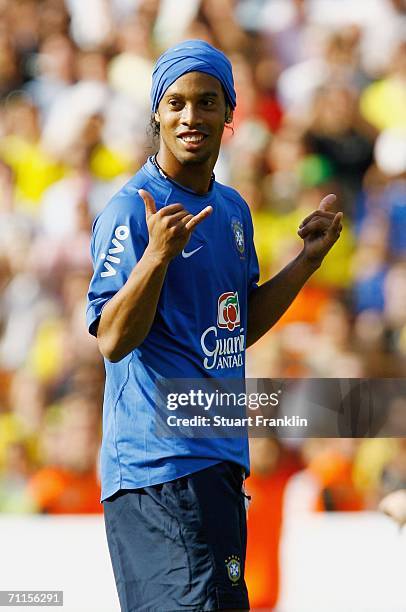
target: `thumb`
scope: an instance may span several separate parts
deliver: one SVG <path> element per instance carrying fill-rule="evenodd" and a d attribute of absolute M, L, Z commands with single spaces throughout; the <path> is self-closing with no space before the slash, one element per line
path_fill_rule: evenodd
<path fill-rule="evenodd" d="M 144 203 L 146 211 L 146 217 L 147 221 L 150 217 L 150 216 L 156 213 L 156 207 L 154 199 L 151 194 L 147 191 L 143 189 L 139 189 L 138 192 Z"/>
<path fill-rule="evenodd" d="M 325 211 L 328 212 L 332 212 L 334 208 L 333 205 L 337 199 L 337 196 L 334 194 L 330 194 L 328 195 L 322 199 L 319 205 L 319 210 Z"/>

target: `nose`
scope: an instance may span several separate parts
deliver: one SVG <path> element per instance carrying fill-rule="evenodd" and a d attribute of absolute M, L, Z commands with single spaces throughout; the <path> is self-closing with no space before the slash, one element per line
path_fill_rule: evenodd
<path fill-rule="evenodd" d="M 199 126 L 202 122 L 202 119 L 200 115 L 198 106 L 192 103 L 188 103 L 184 105 L 182 111 L 181 120 L 182 124 L 190 128 Z"/>

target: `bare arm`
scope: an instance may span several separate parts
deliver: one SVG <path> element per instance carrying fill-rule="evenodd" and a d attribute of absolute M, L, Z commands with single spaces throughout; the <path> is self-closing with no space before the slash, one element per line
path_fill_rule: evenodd
<path fill-rule="evenodd" d="M 146 249 L 143 256 L 133 269 L 126 283 L 106 305 L 102 311 L 97 332 L 97 337 L 100 351 L 108 359 L 113 362 L 119 361 L 142 342 L 150 330 L 155 316 L 157 305 L 167 269 L 168 263 L 161 261 Z"/>
<path fill-rule="evenodd" d="M 250 297 L 248 305 L 247 347 L 251 346 L 277 322 L 288 308 L 305 283 L 318 266 L 314 267 L 311 262 L 307 261 L 302 252 L 282 270 L 274 277 L 253 291 Z"/>
<path fill-rule="evenodd" d="M 274 325 L 285 312 L 307 280 L 320 265 L 324 257 L 339 237 L 342 228 L 341 224 L 342 214 L 330 212 L 328 208 L 334 204 L 336 197 L 332 194 L 322 200 L 319 209 L 307 217 L 302 223 L 297 234 L 304 240 L 304 247 L 301 253 L 280 272 L 274 277 L 253 291 L 250 296 L 248 306 L 247 347 L 252 345 Z"/>
<path fill-rule="evenodd" d="M 157 212 L 153 197 L 145 190 L 138 191 L 144 201 L 149 235 L 149 243 L 142 257 L 133 269 L 126 283 L 106 305 L 102 311 L 97 332 L 97 336 L 100 352 L 110 361 L 117 362 L 141 344 L 149 332 L 154 320 L 158 302 L 169 263 L 186 245 L 194 228 L 212 212 L 212 207 L 207 207 L 194 217 L 180 204 L 174 204 L 164 207 Z"/>

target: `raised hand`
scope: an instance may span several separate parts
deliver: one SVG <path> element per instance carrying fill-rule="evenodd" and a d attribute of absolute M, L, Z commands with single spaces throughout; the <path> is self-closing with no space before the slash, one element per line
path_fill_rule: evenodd
<path fill-rule="evenodd" d="M 148 251 L 156 256 L 164 262 L 168 262 L 180 253 L 187 243 L 195 227 L 211 214 L 213 210 L 211 206 L 205 207 L 200 213 L 193 215 L 186 210 L 181 203 L 173 204 L 164 207 L 157 211 L 155 202 L 152 196 L 147 190 L 140 189 L 139 194 L 144 202 L 146 213 L 146 219 L 149 235 L 149 240 Z"/>
<path fill-rule="evenodd" d="M 336 198 L 335 194 L 328 194 L 320 203 L 319 208 L 303 220 L 298 231 L 298 235 L 304 240 L 304 253 L 309 260 L 315 262 L 321 262 L 330 249 L 339 238 L 342 228 L 342 222 L 343 212 L 332 212 Z"/>

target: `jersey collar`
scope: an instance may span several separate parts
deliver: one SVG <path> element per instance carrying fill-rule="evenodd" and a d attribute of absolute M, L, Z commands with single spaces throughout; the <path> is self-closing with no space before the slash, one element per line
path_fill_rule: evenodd
<path fill-rule="evenodd" d="M 184 186 L 169 177 L 159 165 L 156 159 L 156 154 L 149 157 L 146 164 L 146 168 L 148 172 L 154 176 L 162 178 L 170 184 L 177 189 L 195 197 L 203 199 L 212 196 L 213 187 L 215 182 L 215 176 L 212 172 L 209 189 L 205 194 L 199 194 L 191 189 Z"/>

